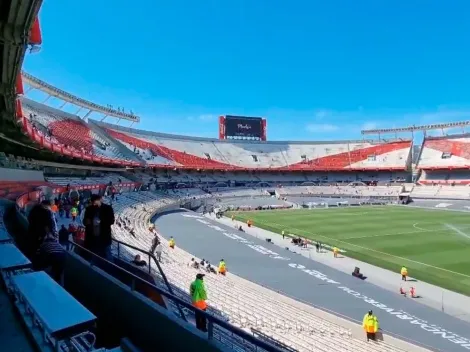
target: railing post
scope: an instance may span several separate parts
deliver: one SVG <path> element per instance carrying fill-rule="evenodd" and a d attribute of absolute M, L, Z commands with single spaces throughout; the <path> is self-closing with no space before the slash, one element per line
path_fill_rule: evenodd
<path fill-rule="evenodd" d="M 148 257 L 148 273 L 151 274 L 151 257 L 149 252 Z"/>
<path fill-rule="evenodd" d="M 131 290 L 134 291 L 135 291 L 135 280 L 136 279 L 132 278 L 131 285 Z"/>
<path fill-rule="evenodd" d="M 213 339 L 213 329 L 214 325 L 212 320 L 213 319 L 209 318 L 208 323 L 208 339 L 209 341 Z"/>
<path fill-rule="evenodd" d="M 120 259 L 120 244 L 121 243 L 117 242 L 117 246 L 118 244 L 117 249 L 118 259 Z"/>

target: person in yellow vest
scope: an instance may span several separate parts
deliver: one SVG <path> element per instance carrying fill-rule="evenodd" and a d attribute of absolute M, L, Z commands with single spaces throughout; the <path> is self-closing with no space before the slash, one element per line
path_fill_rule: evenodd
<path fill-rule="evenodd" d="M 205 312 L 207 308 L 206 299 L 207 301 L 207 295 L 205 287 L 203 280 L 204 274 L 198 273 L 195 280 L 191 283 L 190 288 L 190 293 L 192 301 L 192 305 L 197 308 Z M 200 330 L 206 332 L 207 328 L 206 320 L 205 316 L 197 310 L 195 312 L 196 327 Z"/>
<path fill-rule="evenodd" d="M 232 221 L 234 221 L 234 215 L 232 215 L 231 218 Z"/>
<path fill-rule="evenodd" d="M 338 257 L 339 249 L 337 247 L 333 247 L 333 250 L 334 258 L 337 258 Z"/>
<path fill-rule="evenodd" d="M 282 237 L 284 240 L 285 236 L 285 232 L 283 229 L 282 231 L 281 235 L 282 233 Z"/>
<path fill-rule="evenodd" d="M 172 249 L 176 248 L 175 247 L 175 241 L 173 237 L 170 237 L 169 243 L 169 247 Z"/>
<path fill-rule="evenodd" d="M 225 277 L 226 273 L 226 265 L 224 259 L 221 259 L 219 263 L 219 269 L 218 267 L 219 274 L 224 275 Z"/>
<path fill-rule="evenodd" d="M 401 271 L 402 280 L 405 281 L 407 281 L 408 272 L 406 267 L 404 266 L 402 266 Z"/>
<path fill-rule="evenodd" d="M 378 331 L 379 327 L 379 325 L 377 317 L 373 314 L 372 310 L 371 310 L 367 313 L 366 313 L 363 319 L 363 327 L 366 333 L 367 339 L 368 342 L 371 338 L 371 340 L 375 340 L 377 331 Z"/>

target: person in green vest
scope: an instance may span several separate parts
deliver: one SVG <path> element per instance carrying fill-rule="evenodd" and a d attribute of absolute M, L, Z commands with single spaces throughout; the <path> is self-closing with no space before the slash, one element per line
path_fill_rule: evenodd
<path fill-rule="evenodd" d="M 72 221 L 75 221 L 78 214 L 78 210 L 76 206 L 74 206 L 73 208 L 72 206 L 71 213 L 72 217 Z"/>
<path fill-rule="evenodd" d="M 190 289 L 190 293 L 192 301 L 193 306 L 199 309 L 195 311 L 195 315 L 196 325 L 197 328 L 202 331 L 207 332 L 207 326 L 206 317 L 198 310 L 206 311 L 207 307 L 206 301 L 207 295 L 203 279 L 205 274 L 197 273 L 195 281 L 191 282 Z"/>

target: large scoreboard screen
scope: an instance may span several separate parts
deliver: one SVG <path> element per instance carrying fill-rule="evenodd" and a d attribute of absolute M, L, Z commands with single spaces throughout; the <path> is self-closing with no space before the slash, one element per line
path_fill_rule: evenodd
<path fill-rule="evenodd" d="M 225 137 L 239 137 L 262 138 L 262 118 L 254 117 L 248 117 L 225 115 Z"/>

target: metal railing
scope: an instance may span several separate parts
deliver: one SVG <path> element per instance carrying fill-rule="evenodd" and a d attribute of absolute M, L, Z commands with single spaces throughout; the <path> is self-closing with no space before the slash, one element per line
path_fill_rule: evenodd
<path fill-rule="evenodd" d="M 195 307 L 191 304 L 171 293 L 166 291 L 111 262 L 90 251 L 77 243 L 70 241 L 72 249 L 76 248 L 82 251 L 117 270 L 126 275 L 130 280 L 129 288 L 134 292 L 137 283 L 142 284 L 154 290 L 180 308 L 181 312 L 181 307 L 193 313 L 197 313 L 207 319 L 207 339 L 211 342 L 221 344 L 235 350 L 244 350 L 264 352 L 285 352 L 285 350 L 265 341 L 261 340 L 250 334 L 207 312 L 199 309 Z M 114 240 L 122 245 L 135 249 L 144 253 L 145 251 L 120 241 Z M 156 259 L 150 252 L 145 252 L 152 258 Z M 91 260 L 88 265 L 93 266 L 93 260 Z M 158 261 L 155 262 L 159 266 Z"/>
<path fill-rule="evenodd" d="M 152 260 L 156 264 L 158 271 L 162 278 L 164 283 L 168 290 L 170 294 L 174 295 L 173 290 L 168 280 L 161 267 L 159 262 L 153 253 L 150 252 L 118 240 L 112 238 L 112 242 L 117 243 L 117 255 L 118 259 L 121 259 L 121 247 L 125 247 L 130 248 L 139 252 L 140 252 L 148 257 L 148 274 L 152 275 Z M 183 311 L 180 306 L 176 304 L 177 307 L 182 319 L 186 321 L 186 317 Z"/>

